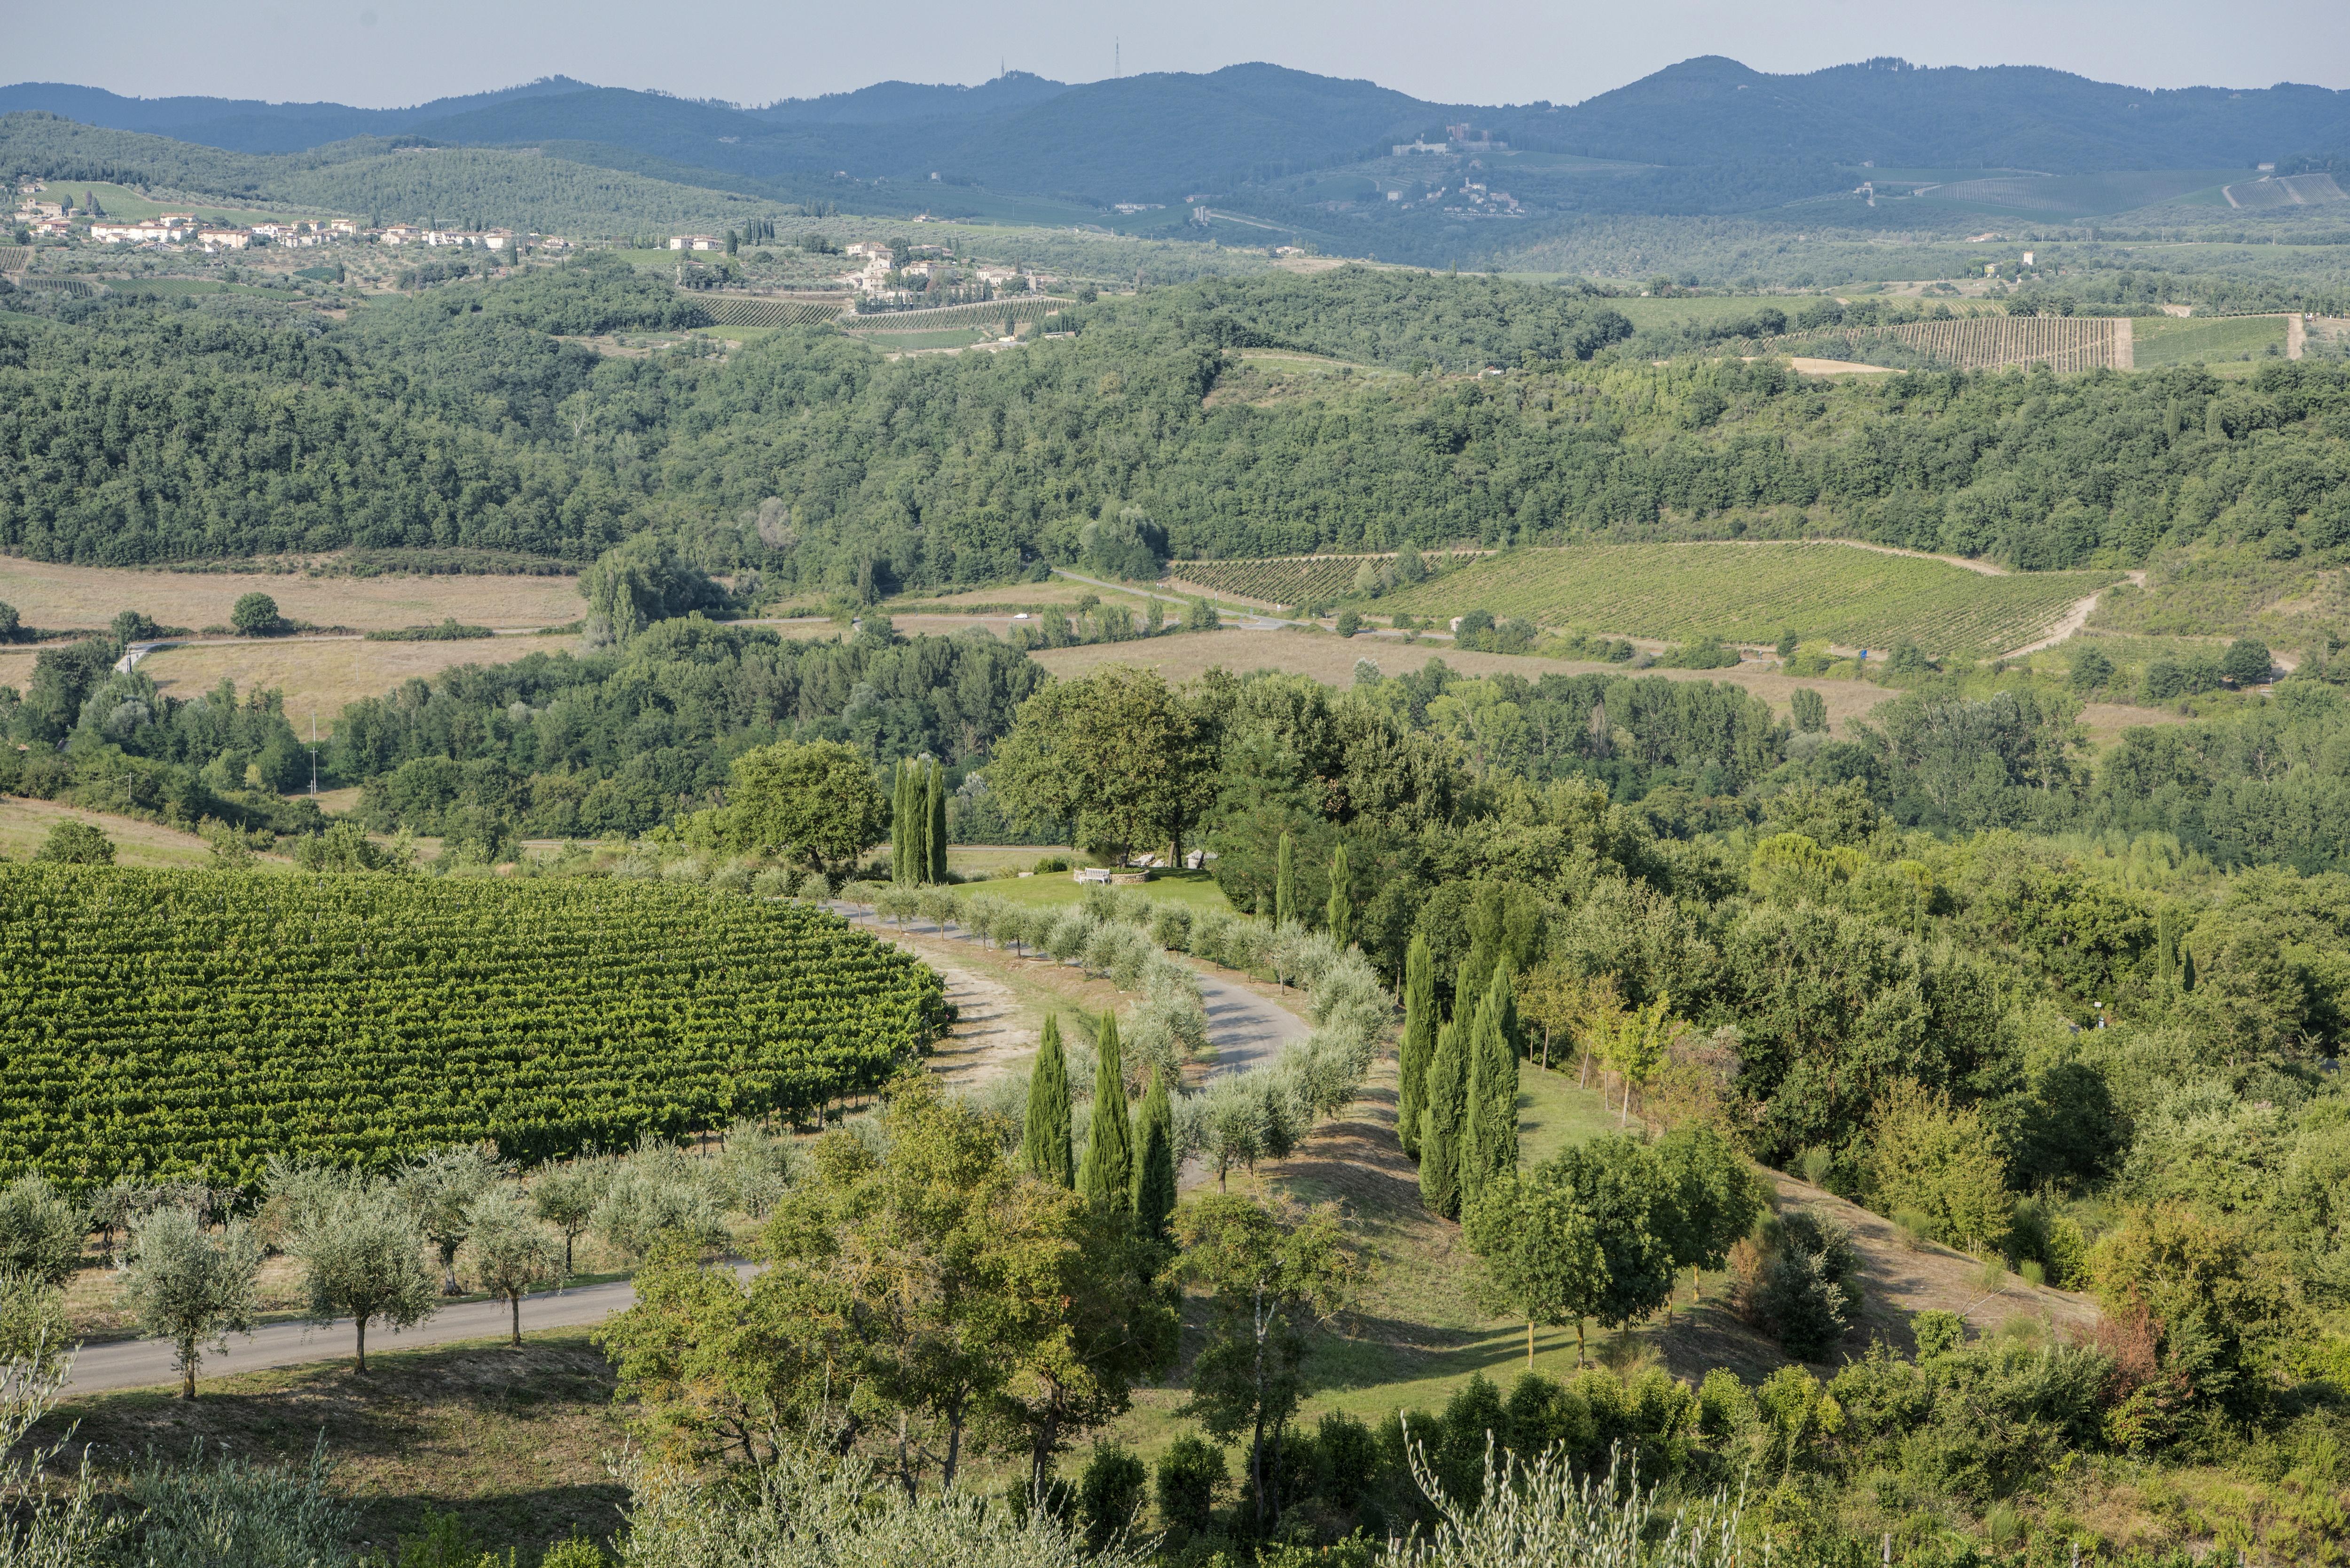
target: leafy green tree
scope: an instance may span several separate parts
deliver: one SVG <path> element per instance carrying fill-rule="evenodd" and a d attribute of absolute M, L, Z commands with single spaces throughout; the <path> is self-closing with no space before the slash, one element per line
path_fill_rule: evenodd
<path fill-rule="evenodd" d="M 1463 1237 L 1481 1262 L 1482 1293 L 1494 1308 L 1509 1311 L 1527 1322 L 1527 1366 L 1534 1365 L 1537 1325 L 1576 1325 L 1579 1362 L 1584 1358 L 1583 1322 L 1600 1307 L 1606 1282 L 1605 1260 L 1591 1216 L 1579 1206 L 1576 1194 L 1552 1173 L 1511 1170 L 1495 1175 L 1464 1207 Z"/>
<path fill-rule="evenodd" d="M 1212 1436 L 1226 1441 L 1247 1436 L 1258 1538 L 1268 1538 L 1279 1519 L 1280 1438 L 1304 1393 L 1302 1368 L 1311 1332 L 1322 1320 L 1345 1308 L 1361 1285 L 1362 1265 L 1347 1246 L 1334 1206 L 1318 1207 L 1299 1217 L 1268 1209 L 1253 1199 L 1220 1195 L 1191 1199 L 1177 1211 L 1175 1229 L 1180 1250 L 1171 1272 L 1175 1279 L 1210 1293 L 1210 1339 L 1192 1365 L 1191 1398 L 1178 1414 L 1200 1418 Z"/>
<path fill-rule="evenodd" d="M 1762 1185 L 1743 1154 L 1714 1126 L 1700 1122 L 1667 1132 L 1653 1147 L 1672 1199 L 1663 1210 L 1667 1242 L 1674 1266 L 1691 1270 L 1692 1300 L 1696 1299 L 1698 1270 L 1722 1268 L 1731 1246 L 1748 1235 L 1767 1209 Z"/>
<path fill-rule="evenodd" d="M 520 1195 L 502 1182 L 477 1196 L 467 1210 L 467 1228 L 463 1244 L 468 1259 L 468 1272 L 478 1289 L 510 1303 L 512 1345 L 523 1344 L 519 1313 L 520 1301 L 529 1291 L 558 1282 L 559 1256 L 554 1233 L 536 1217 Z"/>
<path fill-rule="evenodd" d="M 726 594 L 700 567 L 681 557 L 667 537 L 650 532 L 639 534 L 604 552 L 579 577 L 578 591 L 588 604 L 586 639 L 591 648 L 628 641 L 654 622 L 723 607 Z"/>
<path fill-rule="evenodd" d="M 234 602 L 231 611 L 231 625 L 238 635 L 248 637 L 275 635 L 285 628 L 276 599 L 265 593 L 253 591 L 243 595 Z"/>
<path fill-rule="evenodd" d="M 1133 1132 L 1127 1106 L 1121 1051 L 1115 1013 L 1103 1013 L 1097 1039 L 1097 1067 L 1089 1136 L 1076 1183 L 1078 1193 L 1096 1208 L 1128 1215 L 1132 1213 L 1134 1179 Z"/>
<path fill-rule="evenodd" d="M 172 1345 L 175 1366 L 182 1373 L 182 1397 L 196 1398 L 196 1375 L 205 1345 L 225 1354 L 227 1334 L 249 1331 L 259 1306 L 257 1282 L 264 1252 L 260 1239 L 244 1221 L 232 1220 L 214 1236 L 192 1210 L 175 1205 L 156 1209 L 131 1226 L 122 1265 L 122 1304 L 146 1334 Z"/>
<path fill-rule="evenodd" d="M 1138 1233 L 1148 1241 L 1163 1243 L 1168 1238 L 1167 1225 L 1178 1202 L 1177 1169 L 1172 1107 L 1165 1072 L 1154 1066 L 1139 1116 L 1139 1149 L 1136 1166 L 1134 1206 Z"/>
<path fill-rule="evenodd" d="M 1828 721 L 1825 699 L 1816 690 L 1809 687 L 1797 687 L 1790 694 L 1791 715 L 1797 732 L 1803 733 L 1823 733 L 1827 730 Z"/>
<path fill-rule="evenodd" d="M 1462 1036 L 1470 1032 L 1458 1021 L 1445 1023 L 1439 1030 L 1428 1068 L 1420 1138 L 1419 1181 L 1423 1203 L 1430 1211 L 1447 1219 L 1456 1218 L 1461 1210 L 1461 1148 L 1469 1087 Z"/>
<path fill-rule="evenodd" d="M 96 826 L 70 817 L 55 823 L 32 857 L 36 863 L 71 865 L 112 865 L 117 848 L 109 837 Z"/>
<path fill-rule="evenodd" d="M 1399 1050 L 1398 1119 L 1399 1136 L 1407 1155 L 1418 1160 L 1421 1148 L 1422 1114 L 1426 1101 L 1428 1068 L 1435 1048 L 1436 1005 L 1433 960 L 1425 936 L 1415 932 L 1406 951 L 1404 994 L 1404 1028 Z"/>
<path fill-rule="evenodd" d="M 1000 743 L 988 771 L 990 784 L 1024 818 L 1073 823 L 1082 843 L 1099 848 L 1114 863 L 1122 863 L 1138 845 L 1167 844 L 1170 861 L 1180 861 L 1181 841 L 1214 798 L 1217 742 L 1213 722 L 1201 707 L 1154 674 L 1115 664 L 1081 680 L 1057 681 L 1022 704 L 1010 734 Z"/>
<path fill-rule="evenodd" d="M 1907 1081 L 1894 1085 L 1877 1105 L 1871 1128 L 1866 1162 L 1873 1205 L 1886 1214 L 1910 1212 L 1925 1216 L 1936 1239 L 1963 1249 L 2001 1250 L 2008 1241 L 2015 1197 L 2007 1188 L 2005 1166 L 1991 1128 L 1980 1108 L 1953 1106 L 1946 1091 L 1930 1091 Z"/>
<path fill-rule="evenodd" d="M 834 742 L 785 742 L 743 753 L 733 764 L 725 825 L 729 839 L 739 847 L 781 854 L 829 877 L 857 860 L 880 836 L 887 808 L 865 760 L 850 748 Z"/>
<path fill-rule="evenodd" d="M 424 1241 L 412 1208 L 389 1181 L 354 1179 L 322 1188 L 291 1217 L 292 1226 L 283 1241 L 284 1250 L 303 1267 L 311 1321 L 324 1326 L 344 1315 L 355 1320 L 356 1370 L 366 1375 L 366 1331 L 371 1323 L 396 1329 L 409 1328 L 429 1318 L 437 1308 L 435 1282 L 422 1258 Z"/>
<path fill-rule="evenodd" d="M 1030 1176 L 1073 1189 L 1076 1179 L 1072 1143 L 1073 1111 L 1066 1056 L 1056 1014 L 1047 1014 L 1029 1082 L 1023 1144 L 1023 1165 Z"/>
<path fill-rule="evenodd" d="M 1212 631 L 1221 628 L 1221 618 L 1216 609 L 1206 598 L 1194 597 L 1186 608 L 1182 622 L 1182 628 L 1188 632 Z"/>
<path fill-rule="evenodd" d="M 2235 640 L 2227 649 L 2221 661 L 2221 675 L 2231 683 L 2243 688 L 2262 684 L 2268 680 L 2273 660 L 2271 650 L 2266 644 L 2256 639 L 2247 638 Z"/>
<path fill-rule="evenodd" d="M 1605 1284 L 1592 1303 L 1592 1316 L 1607 1327 L 1617 1328 L 1655 1312 L 1669 1301 L 1676 1272 L 1671 1240 L 1679 1220 L 1673 1211 L 1676 1197 L 1657 1154 L 1644 1142 L 1621 1135 L 1604 1135 L 1570 1147 L 1537 1168 L 1536 1177 L 1565 1194 L 1595 1224 L 1604 1264 Z"/>

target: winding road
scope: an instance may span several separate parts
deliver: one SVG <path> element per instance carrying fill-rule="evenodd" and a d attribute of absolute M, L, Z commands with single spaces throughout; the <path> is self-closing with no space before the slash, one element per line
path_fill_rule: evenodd
<path fill-rule="evenodd" d="M 1302 1017 L 1236 981 L 1200 968 L 1201 990 L 1211 1043 L 1217 1050 L 1215 1075 L 1240 1072 L 1271 1061 L 1286 1043 L 1305 1038 L 1310 1027 Z M 200 1379 L 351 1356 L 356 1334 L 350 1318 L 325 1327 L 298 1322 L 267 1324 L 247 1334 L 230 1335 L 226 1353 L 204 1355 Z M 177 1383 L 172 1347 L 162 1340 L 140 1339 L 91 1345 L 78 1353 L 65 1390 L 73 1395 Z M 421 1325 L 399 1334 L 379 1329 L 369 1336 L 373 1350 L 404 1350 L 504 1336 L 511 1329 L 511 1308 L 503 1301 L 481 1301 L 448 1305 Z M 528 1295 L 522 1302 L 523 1331 L 593 1325 L 634 1303 L 635 1293 L 629 1282 L 615 1281 Z M 737 1272 L 747 1276 L 754 1265 L 736 1263 Z M 958 931 L 946 940 L 974 940 Z"/>

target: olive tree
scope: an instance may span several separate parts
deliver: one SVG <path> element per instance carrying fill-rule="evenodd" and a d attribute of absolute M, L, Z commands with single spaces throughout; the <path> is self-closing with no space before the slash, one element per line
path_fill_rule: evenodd
<path fill-rule="evenodd" d="M 264 1252 L 261 1240 L 244 1220 L 230 1220 L 216 1235 L 189 1209 L 174 1206 L 157 1209 L 131 1226 L 122 1264 L 122 1303 L 146 1334 L 172 1343 L 185 1399 L 196 1398 L 196 1375 L 205 1345 L 225 1353 L 227 1334 L 249 1331 L 258 1306 L 257 1278 Z"/>
<path fill-rule="evenodd" d="M 556 1282 L 558 1256 L 554 1233 L 532 1213 L 530 1208 L 512 1188 L 500 1184 L 487 1189 L 468 1208 L 465 1246 L 469 1273 L 479 1289 L 509 1302 L 512 1313 L 512 1344 L 521 1345 L 520 1299 L 532 1289 Z"/>
<path fill-rule="evenodd" d="M 283 1248 L 304 1267 L 311 1321 L 325 1326 L 346 1314 L 355 1321 L 357 1371 L 365 1376 L 366 1332 L 370 1322 L 399 1329 L 422 1323 L 437 1309 L 436 1286 L 422 1257 L 423 1238 L 414 1210 L 389 1181 L 353 1179 L 333 1187 L 320 1186 L 295 1211 Z"/>

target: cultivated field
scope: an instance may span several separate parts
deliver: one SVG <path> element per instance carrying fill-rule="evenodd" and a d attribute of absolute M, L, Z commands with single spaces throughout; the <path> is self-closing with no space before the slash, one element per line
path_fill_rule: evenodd
<path fill-rule="evenodd" d="M 1783 629 L 1845 647 L 1881 649 L 1912 639 L 1932 656 L 1982 657 L 2027 645 L 2061 620 L 2075 603 L 2121 577 L 2117 571 L 1991 575 L 1925 557 L 1898 556 L 1825 542 L 1596 545 L 1524 550 L 1486 559 L 1376 601 L 1378 610 L 1451 617 L 1480 608 L 1551 627 L 1677 641 L 1711 635 L 1746 644 L 1773 643 Z"/>
<path fill-rule="evenodd" d="M 1758 340 L 1755 347 L 1765 352 L 1778 352 L 1792 345 L 1813 345 L 1823 340 L 1896 342 L 1954 369 L 1977 369 L 2044 364 L 2059 371 L 2126 368 L 2129 322 L 2119 318 L 1983 317 L 1945 321 L 1918 322 L 1871 327 L 1834 328 Z"/>
<path fill-rule="evenodd" d="M 2134 367 L 2140 369 L 2206 360 L 2233 360 L 2266 356 L 2272 348 L 2282 355 L 2286 344 L 2287 325 L 2282 316 L 2249 316 L 2245 317 L 2137 318 L 2134 323 Z"/>
<path fill-rule="evenodd" d="M 1393 636 L 1362 636 L 1353 639 L 1296 631 L 1230 629 L 1033 652 L 1031 657 L 1060 678 L 1076 677 L 1114 662 L 1155 670 L 1170 681 L 1190 680 L 1216 667 L 1237 673 L 1270 669 L 1305 674 L 1331 686 L 1350 687 L 1356 681 L 1357 661 L 1367 659 L 1390 677 L 1411 672 L 1438 659 L 1459 673 L 1482 677 L 1512 672 L 1531 680 L 1551 673 L 1570 675 L 1624 670 L 1623 665 L 1466 651 L 1443 639 L 1407 643 Z M 1793 691 L 1799 686 L 1816 690 L 1824 699 L 1835 730 L 1899 693 L 1870 682 L 1788 676 L 1751 663 L 1730 669 L 1701 671 L 1651 670 L 1637 673 L 1673 680 L 1718 680 L 1742 687 L 1770 704 L 1777 717 L 1789 717 Z"/>
<path fill-rule="evenodd" d="M 186 701 L 213 689 L 224 679 L 233 680 L 240 692 L 276 687 L 284 693 L 285 710 L 301 726 L 315 711 L 323 731 L 347 703 L 366 697 L 386 695 L 410 678 L 431 679 L 460 665 L 508 663 L 536 652 L 577 651 L 580 643 L 575 637 L 509 637 L 444 642 L 369 642 L 356 639 L 285 639 L 195 644 L 160 649 L 139 666 L 167 696 Z M 0 683 L 22 684 L 9 670 L 29 675 L 30 660 L 0 659 Z"/>
<path fill-rule="evenodd" d="M 1336 555 L 1284 558 L 1176 561 L 1169 563 L 1166 579 L 1176 591 L 1198 590 L 1288 607 L 1307 602 L 1333 600 L 1351 594 L 1359 567 L 1367 560 L 1378 566 L 1392 558 L 1388 556 Z M 1435 562 L 1464 562 L 1475 558 L 1477 551 L 1426 557 Z"/>
<path fill-rule="evenodd" d="M 563 576 L 355 576 L 265 573 L 194 573 L 69 566 L 0 556 L 0 600 L 16 607 L 25 625 L 45 628 L 100 628 L 125 608 L 142 611 L 160 624 L 194 628 L 226 624 L 237 597 L 255 590 L 270 595 L 287 619 L 361 630 L 388 629 L 448 619 L 498 628 L 528 628 L 569 623 L 584 614 L 575 579 Z"/>
<path fill-rule="evenodd" d="M 700 293 L 694 296 L 718 326 L 772 327 L 821 323 L 837 318 L 847 301 L 846 295 L 817 297 L 742 296 Z"/>

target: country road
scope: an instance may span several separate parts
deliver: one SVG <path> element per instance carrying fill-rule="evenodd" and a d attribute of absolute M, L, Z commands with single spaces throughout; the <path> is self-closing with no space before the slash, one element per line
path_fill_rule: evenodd
<path fill-rule="evenodd" d="M 1305 1019 L 1239 983 L 1200 970 L 1201 990 L 1211 1043 L 1218 1050 L 1214 1075 L 1235 1073 L 1272 1061 L 1284 1045 L 1310 1033 Z M 352 1356 L 354 1326 L 347 1317 L 326 1328 L 301 1323 L 276 1324 L 229 1338 L 227 1354 L 205 1355 L 199 1379 Z M 177 1382 L 171 1345 L 157 1340 L 129 1340 L 86 1346 L 76 1357 L 66 1392 L 72 1394 L 168 1385 Z M 504 1302 L 469 1302 L 447 1307 L 417 1328 L 396 1334 L 379 1328 L 369 1334 L 370 1351 L 411 1349 L 505 1335 L 511 1329 L 510 1307 Z M 622 1280 L 525 1296 L 522 1308 L 523 1331 L 593 1325 L 634 1303 L 633 1285 Z M 956 932 L 944 940 L 972 940 L 968 933 Z M 737 1272 L 747 1276 L 754 1265 L 737 1262 Z M 875 935 L 889 935 L 875 922 Z"/>

